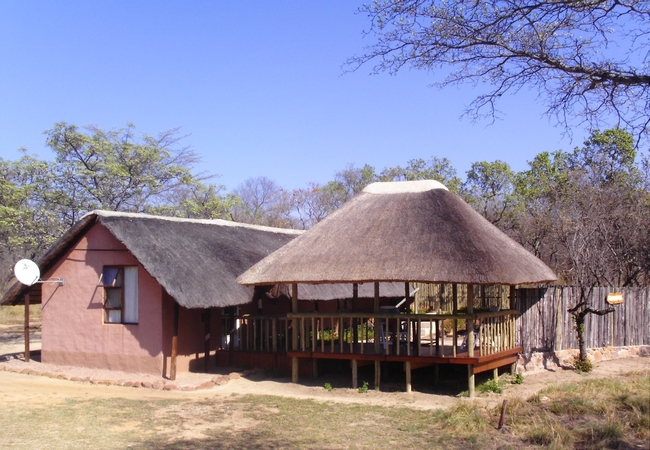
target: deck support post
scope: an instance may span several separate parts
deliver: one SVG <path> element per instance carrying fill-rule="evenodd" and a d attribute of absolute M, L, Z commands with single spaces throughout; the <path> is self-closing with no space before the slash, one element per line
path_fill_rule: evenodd
<path fill-rule="evenodd" d="M 470 364 L 468 366 L 468 397 L 470 398 L 474 398 L 475 392 L 475 383 L 474 366 Z"/>
<path fill-rule="evenodd" d="M 176 301 L 173 301 L 173 330 L 171 352 L 170 375 L 170 380 L 174 381 L 176 378 L 177 361 L 178 341 L 179 317 L 180 314 L 179 305 Z"/>
<path fill-rule="evenodd" d="M 358 387 L 358 362 L 355 358 L 351 360 L 352 372 L 352 389 L 357 389 Z"/>
<path fill-rule="evenodd" d="M 411 364 L 410 360 L 405 362 L 406 382 L 406 392 L 411 394 L 412 390 L 411 369 Z"/>
<path fill-rule="evenodd" d="M 25 307 L 24 312 L 24 337 L 25 347 L 24 358 L 25 362 L 30 362 L 30 313 L 29 296 L 28 292 L 24 297 L 24 303 Z"/>
<path fill-rule="evenodd" d="M 297 352 L 298 348 L 298 319 L 293 318 L 292 321 L 292 350 Z M 298 383 L 299 375 L 299 361 L 297 357 L 292 357 L 292 383 Z M 292 312 L 298 312 L 298 288 L 297 283 L 292 283 Z"/>
<path fill-rule="evenodd" d="M 378 391 L 380 390 L 381 370 L 381 361 L 375 359 L 374 364 L 374 369 L 375 367 L 374 374 L 375 374 L 374 387 L 375 390 Z"/>
<path fill-rule="evenodd" d="M 498 368 L 494 368 L 493 371 L 493 380 L 496 382 L 498 382 L 499 375 L 498 370 Z"/>

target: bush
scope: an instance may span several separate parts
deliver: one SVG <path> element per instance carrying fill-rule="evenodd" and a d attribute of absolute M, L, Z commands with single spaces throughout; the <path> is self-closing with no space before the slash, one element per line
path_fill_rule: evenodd
<path fill-rule="evenodd" d="M 577 372 L 582 373 L 588 373 L 592 371 L 593 369 L 593 365 L 589 359 L 582 360 L 579 356 L 576 356 L 574 362 L 574 368 Z"/>

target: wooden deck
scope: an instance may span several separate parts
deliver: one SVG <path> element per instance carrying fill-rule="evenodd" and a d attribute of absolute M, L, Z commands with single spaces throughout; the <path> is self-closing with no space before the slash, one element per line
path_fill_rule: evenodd
<path fill-rule="evenodd" d="M 410 391 L 411 370 L 427 366 L 443 364 L 466 365 L 468 370 L 468 385 L 471 397 L 474 391 L 474 374 L 492 370 L 497 377 L 497 368 L 515 364 L 522 348 L 514 344 L 516 309 L 463 315 L 352 313 L 290 313 L 285 316 L 270 317 L 249 315 L 238 318 L 236 322 L 227 324 L 226 329 L 232 330 L 228 340 L 231 351 L 283 354 L 293 361 L 292 380 L 297 383 L 299 361 L 324 359 L 351 360 L 353 387 L 357 384 L 357 368 L 359 364 L 375 363 L 375 388 L 379 389 L 381 378 L 381 362 L 404 362 L 407 381 L 406 390 Z M 476 333 L 467 333 L 466 328 L 468 323 L 476 325 Z M 469 344 L 469 350 L 462 344 Z"/>

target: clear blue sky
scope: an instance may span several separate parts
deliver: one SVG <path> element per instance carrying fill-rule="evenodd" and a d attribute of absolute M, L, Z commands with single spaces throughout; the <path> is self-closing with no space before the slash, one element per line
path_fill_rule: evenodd
<path fill-rule="evenodd" d="M 18 160 L 20 146 L 43 158 L 52 159 L 42 133 L 61 120 L 79 126 L 93 124 L 105 129 L 119 128 L 132 121 L 140 132 L 153 134 L 179 125 L 188 136 L 183 142 L 203 158 L 201 169 L 221 176 L 214 180 L 231 190 L 247 178 L 263 175 L 290 189 L 305 187 L 308 182 L 326 183 L 350 163 L 360 167 L 367 163 L 379 170 L 417 158 L 448 157 L 463 179 L 472 162 L 501 159 L 520 171 L 538 152 L 572 148 L 582 143 L 584 132 L 576 129 L 572 142 L 542 114 L 544 109 L 533 92 L 522 91 L 502 102 L 503 119 L 492 125 L 488 121 L 477 123 L 459 118 L 476 91 L 469 87 L 439 90 L 428 86 L 435 80 L 426 73 L 406 70 L 398 75 L 369 76 L 370 66 L 350 74 L 343 74 L 342 63 L 371 42 L 361 34 L 370 25 L 367 17 L 354 13 L 363 0 L 329 1 L 44 1 L 0 0 L 0 158 Z"/>

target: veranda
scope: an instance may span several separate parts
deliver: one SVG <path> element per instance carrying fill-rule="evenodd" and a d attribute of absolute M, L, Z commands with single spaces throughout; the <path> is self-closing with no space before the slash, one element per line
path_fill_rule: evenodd
<path fill-rule="evenodd" d="M 268 316 L 252 314 L 224 317 L 223 330 L 230 330 L 224 341 L 230 353 L 246 353 L 255 360 L 253 355 L 272 354 L 291 358 L 292 382 L 298 382 L 300 366 L 311 363 L 311 375 L 318 376 L 318 360 L 349 360 L 351 365 L 352 387 L 358 388 L 358 367 L 374 363 L 374 388 L 381 389 L 381 362 L 395 362 L 403 364 L 406 377 L 405 391 L 411 392 L 411 371 L 426 366 L 434 366 L 434 383 L 436 383 L 440 364 L 459 364 L 467 366 L 468 389 L 470 397 L 474 395 L 475 374 L 491 370 L 496 378 L 500 367 L 513 366 L 522 347 L 516 345 L 515 322 L 519 313 L 516 307 L 516 292 L 514 287 L 498 290 L 508 293 L 502 298 L 488 300 L 484 286 L 451 285 L 450 293 L 452 308 L 451 312 L 409 313 L 400 311 L 419 311 L 424 299 L 411 292 L 397 305 L 380 305 L 377 285 L 373 311 L 343 310 L 334 313 L 316 312 L 297 312 L 298 292 L 294 284 L 292 295 L 292 311 L 284 315 Z M 356 305 L 355 288 L 350 304 Z M 466 292 L 471 292 L 472 301 L 467 301 Z M 409 293 L 409 284 L 405 283 L 405 290 Z"/>

